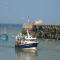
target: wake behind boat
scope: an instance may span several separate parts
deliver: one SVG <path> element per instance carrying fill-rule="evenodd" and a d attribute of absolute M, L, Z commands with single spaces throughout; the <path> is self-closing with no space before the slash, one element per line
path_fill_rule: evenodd
<path fill-rule="evenodd" d="M 38 43 L 37 38 L 33 37 L 31 37 L 33 36 L 29 34 L 28 29 L 27 31 L 27 35 L 24 35 L 20 33 L 20 35 L 19 33 L 17 37 L 16 35 L 16 42 L 15 47 L 27 49 L 36 49 Z"/>

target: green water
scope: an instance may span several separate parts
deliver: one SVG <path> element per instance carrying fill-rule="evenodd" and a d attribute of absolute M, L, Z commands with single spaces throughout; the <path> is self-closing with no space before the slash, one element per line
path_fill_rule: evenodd
<path fill-rule="evenodd" d="M 39 43 L 37 49 L 38 50 L 34 53 L 30 52 L 26 52 L 20 49 L 16 49 L 15 46 L 15 36 L 19 33 L 20 29 L 20 27 L 18 26 L 3 26 L 7 29 L 5 30 L 7 33 L 9 38 L 7 39 L 9 40 L 0 40 L 0 60 L 60 60 L 60 41 L 58 40 L 59 41 L 55 40 L 45 40 L 39 39 Z M 4 28 L 2 27 L 0 27 L 0 34 L 4 32 Z"/>
<path fill-rule="evenodd" d="M 19 50 L 15 51 L 16 56 L 16 60 L 60 60 L 60 41 L 53 41 L 49 40 L 51 41 L 45 40 L 44 41 L 40 41 L 39 46 L 38 44 L 37 52 L 35 53 L 27 53 Z"/>

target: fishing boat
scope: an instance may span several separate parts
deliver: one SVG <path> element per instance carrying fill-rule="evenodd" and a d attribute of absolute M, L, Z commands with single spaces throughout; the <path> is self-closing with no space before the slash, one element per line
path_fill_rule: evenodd
<path fill-rule="evenodd" d="M 30 33 L 29 35 L 29 30 L 27 28 L 26 32 L 27 30 L 27 34 L 25 35 L 21 33 L 16 36 L 16 42 L 15 47 L 18 47 L 19 48 L 31 50 L 31 49 L 36 50 L 38 43 L 38 41 L 36 37 L 33 37 Z M 29 20 L 28 18 L 28 23 L 29 25 Z M 30 17 L 28 16 L 29 19 Z"/>
<path fill-rule="evenodd" d="M 28 29 L 27 30 L 27 35 L 25 35 L 21 34 L 21 33 L 16 36 L 16 42 L 15 47 L 26 49 L 36 49 L 36 48 L 38 44 L 37 38 L 35 37 L 31 37 L 33 36 L 29 34 Z"/>

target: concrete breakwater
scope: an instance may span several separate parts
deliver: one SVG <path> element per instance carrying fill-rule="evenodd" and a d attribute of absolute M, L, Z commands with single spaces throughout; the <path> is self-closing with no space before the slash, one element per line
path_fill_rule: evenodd
<path fill-rule="evenodd" d="M 32 34 L 34 36 L 38 37 L 38 38 L 51 39 L 55 39 L 60 40 L 60 25 L 36 25 L 30 24 L 25 26 L 29 26 L 28 27 L 23 28 L 22 32 L 26 34 L 25 30 L 28 28 L 31 35 Z"/>

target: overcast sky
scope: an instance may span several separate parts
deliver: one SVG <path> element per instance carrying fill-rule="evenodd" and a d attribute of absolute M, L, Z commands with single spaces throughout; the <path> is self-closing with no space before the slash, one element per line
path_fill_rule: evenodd
<path fill-rule="evenodd" d="M 25 22 L 27 22 L 27 16 L 32 16 L 31 19 L 31 21 L 37 18 L 41 18 L 45 23 L 60 23 L 60 0 L 0 0 L 0 23 L 12 23 L 19 24 Z"/>

